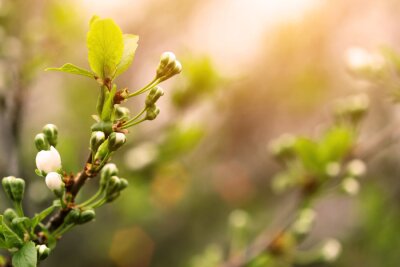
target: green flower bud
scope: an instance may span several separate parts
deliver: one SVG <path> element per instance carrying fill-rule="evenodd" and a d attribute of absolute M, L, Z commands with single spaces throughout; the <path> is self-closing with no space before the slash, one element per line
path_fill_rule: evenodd
<path fill-rule="evenodd" d="M 107 197 L 112 195 L 113 193 L 118 192 L 119 192 L 120 185 L 121 183 L 119 177 L 115 176 L 111 176 L 107 185 L 106 191 L 106 195 Z"/>
<path fill-rule="evenodd" d="M 4 211 L 4 219 L 10 222 L 12 222 L 14 218 L 17 218 L 18 216 L 14 209 L 9 208 Z"/>
<path fill-rule="evenodd" d="M 105 133 L 105 135 L 112 133 L 113 122 L 107 122 L 101 121 L 92 125 L 91 129 L 93 132 L 96 131 L 100 131 Z"/>
<path fill-rule="evenodd" d="M 116 106 L 115 116 L 116 114 L 116 119 L 124 121 L 129 120 L 130 116 L 130 110 L 128 108 L 119 106 L 117 108 Z"/>
<path fill-rule="evenodd" d="M 72 209 L 67 215 L 64 220 L 66 224 L 74 224 L 78 223 L 80 215 L 80 211 L 76 209 Z"/>
<path fill-rule="evenodd" d="M 108 147 L 109 141 L 108 139 L 101 144 L 97 150 L 94 159 L 95 164 L 97 161 L 100 162 L 107 156 L 109 152 L 110 152 Z"/>
<path fill-rule="evenodd" d="M 51 251 L 50 248 L 49 248 L 45 245 L 37 245 L 36 247 L 37 253 L 37 257 L 39 260 L 43 260 L 47 258 L 49 255 Z"/>
<path fill-rule="evenodd" d="M 87 209 L 89 210 L 85 210 L 80 213 L 80 218 L 79 216 L 78 224 L 83 224 L 92 221 L 95 217 L 95 211 L 92 209 Z"/>
<path fill-rule="evenodd" d="M 13 201 L 17 202 L 21 202 L 23 198 L 25 187 L 25 182 L 24 180 L 20 178 L 16 178 L 12 176 L 7 177 L 3 178 L 2 183 L 4 190 L 9 198 Z"/>
<path fill-rule="evenodd" d="M 113 132 L 109 137 L 109 145 L 108 147 L 110 151 L 115 151 L 123 145 L 126 141 L 126 139 L 125 134 L 117 132 Z"/>
<path fill-rule="evenodd" d="M 46 134 L 40 133 L 36 135 L 34 140 L 35 144 L 36 147 L 38 151 L 44 150 L 48 150 L 50 149 L 50 145 L 45 135 Z"/>
<path fill-rule="evenodd" d="M 119 197 L 120 196 L 120 192 L 118 190 L 116 193 L 115 191 L 112 195 L 108 196 L 107 196 L 106 200 L 108 203 L 113 201 Z"/>
<path fill-rule="evenodd" d="M 50 145 L 55 147 L 57 145 L 58 131 L 57 127 L 53 124 L 49 124 L 45 125 L 42 131 L 46 137 Z"/>
<path fill-rule="evenodd" d="M 119 186 L 118 191 L 121 191 L 128 187 L 129 184 L 127 180 L 123 178 L 120 178 L 120 182 Z"/>
<path fill-rule="evenodd" d="M 108 163 L 102 168 L 100 178 L 100 187 L 105 188 L 108 183 L 108 182 L 112 176 L 116 176 L 118 174 L 118 170 L 115 164 L 111 163 Z"/>
<path fill-rule="evenodd" d="M 160 97 L 164 95 L 164 92 L 161 87 L 157 86 L 153 88 L 152 88 L 147 96 L 145 101 L 145 105 L 148 107 L 152 106 L 157 102 Z"/>
<path fill-rule="evenodd" d="M 95 153 L 99 147 L 105 140 L 105 134 L 103 132 L 99 131 L 94 131 L 91 136 L 90 143 L 90 148 L 93 153 Z"/>
<path fill-rule="evenodd" d="M 153 105 L 154 106 L 150 106 L 147 110 L 146 115 L 146 120 L 153 120 L 157 117 L 160 112 L 160 110 L 157 106 Z"/>

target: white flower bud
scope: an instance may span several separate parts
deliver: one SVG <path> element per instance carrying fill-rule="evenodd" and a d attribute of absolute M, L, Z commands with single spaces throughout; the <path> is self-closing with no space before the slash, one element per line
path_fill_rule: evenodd
<path fill-rule="evenodd" d="M 90 141 L 90 147 L 92 152 L 96 152 L 98 148 L 105 140 L 105 136 L 104 132 L 100 131 L 99 131 L 92 132 L 92 133 Z"/>
<path fill-rule="evenodd" d="M 51 145 L 50 150 L 43 150 L 37 153 L 36 160 L 36 165 L 38 170 L 46 173 L 55 172 L 61 169 L 61 159 L 60 155 L 56 149 L 52 146 Z"/>
<path fill-rule="evenodd" d="M 45 182 L 48 188 L 53 191 L 61 191 L 64 185 L 62 178 L 60 174 L 56 172 L 51 172 L 46 175 Z"/>
<path fill-rule="evenodd" d="M 340 242 L 335 239 L 330 239 L 326 240 L 321 249 L 321 255 L 323 259 L 327 262 L 332 262 L 336 260 L 340 254 L 342 249 Z"/>
<path fill-rule="evenodd" d="M 161 57 L 160 62 L 157 68 L 156 77 L 160 79 L 160 81 L 163 81 L 181 72 L 182 71 L 182 67 L 181 63 L 177 60 L 176 59 L 175 55 L 171 52 L 164 52 Z"/>
<path fill-rule="evenodd" d="M 110 151 L 114 151 L 118 149 L 120 147 L 126 142 L 126 138 L 125 134 L 117 132 L 113 132 L 109 137 L 109 144 L 108 149 L 109 147 Z"/>

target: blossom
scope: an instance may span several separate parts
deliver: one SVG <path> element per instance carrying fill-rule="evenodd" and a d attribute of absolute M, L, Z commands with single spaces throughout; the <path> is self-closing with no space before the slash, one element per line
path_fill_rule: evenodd
<path fill-rule="evenodd" d="M 36 163 L 37 169 L 41 171 L 46 173 L 55 172 L 61 169 L 61 159 L 60 155 L 56 149 L 52 146 L 51 145 L 50 150 L 43 150 L 37 153 L 36 159 Z"/>
<path fill-rule="evenodd" d="M 62 188 L 64 184 L 62 180 L 62 178 L 60 174 L 56 172 L 51 172 L 46 175 L 45 182 L 48 188 L 53 191 L 60 191 Z"/>

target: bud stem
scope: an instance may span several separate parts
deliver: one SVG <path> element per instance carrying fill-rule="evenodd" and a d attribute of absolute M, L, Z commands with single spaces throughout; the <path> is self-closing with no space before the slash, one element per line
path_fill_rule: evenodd
<path fill-rule="evenodd" d="M 138 124 L 146 120 L 147 120 L 146 117 L 138 121 L 130 123 L 131 124 L 126 124 L 121 127 L 121 129 L 126 129 L 130 127 Z"/>
<path fill-rule="evenodd" d="M 13 203 L 16 211 L 19 217 L 24 217 L 24 211 L 23 213 L 22 203 L 20 202 L 16 202 L 14 201 Z"/>
<path fill-rule="evenodd" d="M 129 94 L 127 98 L 130 98 L 141 94 L 151 89 L 160 83 L 160 81 L 159 79 L 155 77 L 151 82 L 144 87 L 130 94 Z"/>
<path fill-rule="evenodd" d="M 83 208 L 81 207 L 85 207 L 89 205 L 94 202 L 97 198 L 103 194 L 104 190 L 104 188 L 100 188 L 93 196 L 84 202 L 78 205 L 78 207 Z"/>
<path fill-rule="evenodd" d="M 135 121 L 142 115 L 146 112 L 147 108 L 148 107 L 144 107 L 140 112 L 141 113 L 139 113 L 133 118 L 123 123 L 123 126 L 131 123 Z"/>

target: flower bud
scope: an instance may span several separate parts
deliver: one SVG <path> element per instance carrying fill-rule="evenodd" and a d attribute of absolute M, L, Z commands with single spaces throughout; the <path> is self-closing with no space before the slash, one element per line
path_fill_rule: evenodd
<path fill-rule="evenodd" d="M 159 66 L 158 64 L 157 72 L 157 76 L 162 76 L 163 74 L 164 69 L 171 64 L 176 60 L 176 57 L 174 53 L 170 52 L 164 52 L 161 56 Z"/>
<path fill-rule="evenodd" d="M 320 251 L 322 259 L 323 260 L 326 262 L 332 262 L 336 260 L 340 254 L 342 249 L 340 242 L 335 239 L 329 239 L 325 241 L 321 248 L 321 251 Z"/>
<path fill-rule="evenodd" d="M 123 145 L 126 141 L 126 139 L 125 134 L 117 132 L 113 132 L 109 137 L 109 143 L 108 147 L 110 151 L 115 151 Z"/>
<path fill-rule="evenodd" d="M 98 148 L 95 155 L 94 160 L 94 164 L 102 162 L 109 153 L 109 141 L 107 138 Z"/>
<path fill-rule="evenodd" d="M 53 124 L 49 124 L 45 125 L 42 131 L 46 137 L 50 145 L 55 147 L 57 145 L 58 131 L 57 127 Z"/>
<path fill-rule="evenodd" d="M 108 163 L 103 167 L 101 171 L 100 186 L 101 187 L 105 188 L 106 184 L 107 185 L 109 180 L 112 176 L 116 176 L 118 174 L 118 170 L 115 164 L 111 163 Z"/>
<path fill-rule="evenodd" d="M 37 258 L 40 260 L 42 260 L 46 259 L 49 255 L 51 250 L 45 245 L 36 245 L 37 254 Z"/>
<path fill-rule="evenodd" d="M 104 142 L 105 138 L 105 134 L 101 131 L 96 131 L 92 133 L 90 141 L 90 148 L 93 153 L 98 149 L 100 145 Z"/>
<path fill-rule="evenodd" d="M 154 106 L 149 107 L 146 112 L 146 120 L 153 120 L 157 117 L 160 112 L 160 110 L 156 105 L 152 105 Z"/>
<path fill-rule="evenodd" d="M 357 195 L 360 189 L 360 185 L 358 181 L 355 178 L 351 177 L 346 177 L 341 183 L 341 188 L 343 192 L 351 196 L 353 196 Z"/>
<path fill-rule="evenodd" d="M 60 174 L 56 172 L 51 172 L 46 175 L 45 182 L 47 186 L 50 190 L 59 192 L 63 190 L 64 186 L 64 183 Z"/>
<path fill-rule="evenodd" d="M 12 222 L 13 220 L 14 219 L 18 217 L 17 213 L 13 209 L 9 208 L 4 211 L 4 220 L 5 218 L 8 222 Z"/>
<path fill-rule="evenodd" d="M 115 112 L 116 118 L 117 120 L 121 120 L 124 121 L 129 120 L 130 116 L 130 110 L 128 108 L 119 106 L 117 107 L 116 108 L 116 112 L 115 110 L 116 114 Z"/>
<path fill-rule="evenodd" d="M 72 209 L 67 215 L 65 218 L 64 222 L 67 224 L 74 224 L 78 223 L 80 215 L 80 211 L 76 209 Z"/>
<path fill-rule="evenodd" d="M 92 209 L 87 209 L 89 210 L 85 210 L 80 213 L 79 219 L 77 223 L 79 224 L 83 224 L 92 221 L 95 217 L 95 211 Z"/>
<path fill-rule="evenodd" d="M 299 215 L 295 222 L 293 224 L 292 229 L 293 233 L 298 240 L 302 240 L 305 236 L 309 234 L 314 223 L 316 215 L 315 211 L 309 208 L 308 208 L 301 210 Z"/>
<path fill-rule="evenodd" d="M 155 104 L 160 97 L 164 95 L 164 92 L 161 87 L 157 86 L 152 88 L 146 98 L 145 103 L 146 106 L 149 107 Z"/>
<path fill-rule="evenodd" d="M 46 134 L 40 133 L 36 135 L 34 140 L 35 144 L 36 147 L 38 151 L 44 150 L 48 150 L 50 149 L 50 145 L 45 135 Z"/>
<path fill-rule="evenodd" d="M 115 176 L 111 176 L 107 185 L 106 191 L 106 195 L 107 197 L 112 195 L 113 193 L 118 192 L 119 192 L 120 184 L 121 183 L 119 177 Z"/>
<path fill-rule="evenodd" d="M 362 176 L 366 173 L 367 168 L 365 164 L 362 160 L 358 159 L 353 159 L 355 160 L 350 161 L 347 166 L 347 171 L 349 175 L 353 177 L 358 178 Z"/>
<path fill-rule="evenodd" d="M 118 191 L 121 191 L 128 187 L 129 184 L 127 180 L 123 178 L 120 178 L 120 182 L 119 186 Z"/>
<path fill-rule="evenodd" d="M 92 125 L 91 128 L 92 132 L 99 131 L 101 131 L 105 133 L 106 134 L 110 134 L 112 131 L 113 123 L 111 122 L 107 122 L 101 121 Z"/>
<path fill-rule="evenodd" d="M 56 149 L 52 146 L 51 146 L 49 151 L 43 150 L 37 153 L 36 160 L 36 165 L 38 170 L 45 173 L 54 172 L 58 171 L 61 167 L 61 159 L 60 155 Z"/>
<path fill-rule="evenodd" d="M 176 59 L 175 55 L 171 52 L 164 52 L 161 57 L 160 62 L 157 69 L 156 76 L 160 81 L 163 81 L 181 72 L 182 71 L 182 67 L 181 63 L 177 60 Z"/>
<path fill-rule="evenodd" d="M 12 176 L 7 177 L 3 178 L 2 183 L 4 190 L 9 198 L 13 201 L 17 202 L 21 202 L 23 198 L 24 194 L 25 186 L 25 182 L 24 180 L 20 178 L 16 178 Z"/>
<path fill-rule="evenodd" d="M 109 196 L 107 196 L 106 200 L 108 203 L 113 201 L 119 197 L 120 196 L 120 192 L 118 191 L 115 192 Z"/>

